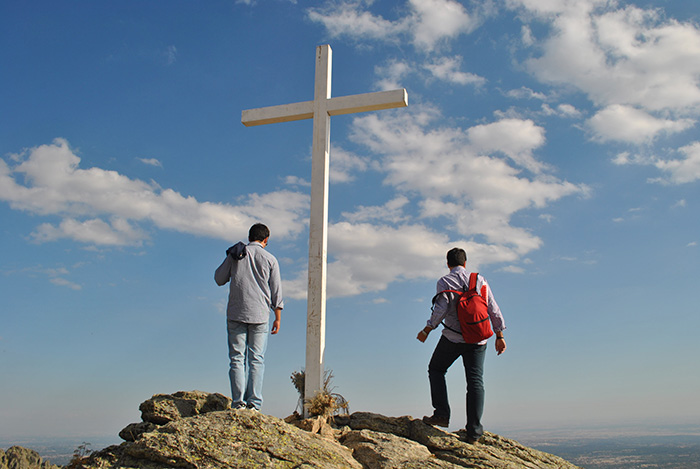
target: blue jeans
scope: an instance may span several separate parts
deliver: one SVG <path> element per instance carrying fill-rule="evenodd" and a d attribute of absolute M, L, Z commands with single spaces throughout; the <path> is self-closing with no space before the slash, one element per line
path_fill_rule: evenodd
<path fill-rule="evenodd" d="M 263 401 L 262 394 L 264 367 L 264 355 L 267 347 L 268 337 L 268 323 L 258 324 L 251 324 L 228 320 L 228 344 L 230 363 L 229 375 L 232 395 L 232 408 L 243 406 L 260 410 Z"/>
<path fill-rule="evenodd" d="M 469 437 L 477 439 L 483 435 L 483 428 L 481 424 L 481 419 L 483 412 L 485 395 L 483 377 L 484 363 L 487 345 L 454 343 L 441 336 L 430 361 L 428 370 L 432 402 L 435 416 L 450 418 L 450 412 L 445 375 L 450 366 L 461 356 L 465 371 L 467 386 L 466 404 L 467 420 L 466 430 Z"/>

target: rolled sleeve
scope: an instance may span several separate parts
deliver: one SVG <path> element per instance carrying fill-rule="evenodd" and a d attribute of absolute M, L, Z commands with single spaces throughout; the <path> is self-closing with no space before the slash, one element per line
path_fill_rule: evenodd
<path fill-rule="evenodd" d="M 270 275 L 270 284 L 271 307 L 273 310 L 282 309 L 284 308 L 284 303 L 283 296 L 282 285 L 279 267 L 278 262 L 275 260 L 272 267 Z"/>

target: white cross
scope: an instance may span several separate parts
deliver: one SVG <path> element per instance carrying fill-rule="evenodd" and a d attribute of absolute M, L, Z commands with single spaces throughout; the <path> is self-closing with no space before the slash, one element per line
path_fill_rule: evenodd
<path fill-rule="evenodd" d="M 330 128 L 330 116 L 408 106 L 407 91 L 402 89 L 331 98 L 331 75 L 332 51 L 329 45 L 321 45 L 316 50 L 315 86 L 314 100 L 242 111 L 242 123 L 246 126 L 252 126 L 313 118 L 312 165 L 307 303 L 307 327 L 305 381 L 305 398 L 311 398 L 323 388 L 325 336 L 327 243 Z"/>

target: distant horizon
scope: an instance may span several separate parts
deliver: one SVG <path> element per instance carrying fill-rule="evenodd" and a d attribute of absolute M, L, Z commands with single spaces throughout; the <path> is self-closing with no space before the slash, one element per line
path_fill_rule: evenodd
<path fill-rule="evenodd" d="M 487 421 L 485 427 L 486 431 L 510 438 L 518 439 L 508 435 L 528 436 L 528 438 L 544 438 L 555 440 L 611 438 L 611 437 L 630 438 L 653 436 L 663 437 L 682 436 L 700 437 L 700 423 L 692 422 L 678 422 L 654 423 L 642 420 L 624 422 L 594 423 L 579 425 L 573 423 L 559 426 L 542 426 L 538 427 L 516 426 L 497 426 L 489 427 Z M 102 435 L 90 434 L 71 436 L 60 436 L 42 435 L 18 437 L 6 437 L 0 436 L 0 445 L 3 449 L 15 445 L 22 446 L 21 442 L 47 443 L 60 442 L 85 442 L 93 444 L 92 440 L 112 444 L 124 442 L 118 434 L 123 428 L 115 429 L 114 435 L 106 434 Z M 459 428 L 450 428 L 444 430 L 452 432 L 459 430 Z M 399 417 L 403 415 L 390 415 L 374 412 L 391 417 Z M 418 419 L 421 417 L 413 415 L 412 418 Z M 287 416 L 274 416 L 283 419 Z M 352 412 L 366 412 L 361 410 L 356 410 Z"/>

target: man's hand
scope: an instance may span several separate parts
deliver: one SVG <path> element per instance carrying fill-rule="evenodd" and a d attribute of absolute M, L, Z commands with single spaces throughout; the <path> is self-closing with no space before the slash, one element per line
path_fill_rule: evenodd
<path fill-rule="evenodd" d="M 498 355 L 502 354 L 506 349 L 507 348 L 505 340 L 503 337 L 498 337 L 496 338 L 495 347 Z"/>
<path fill-rule="evenodd" d="M 281 316 L 282 308 L 277 308 L 274 310 L 275 318 L 275 319 L 272 324 L 271 333 L 273 335 L 278 333 L 280 328 L 281 320 Z"/>
<path fill-rule="evenodd" d="M 430 329 L 427 325 L 425 328 L 418 333 L 417 338 L 420 342 L 424 343 L 427 338 L 429 333 L 432 329 Z"/>
<path fill-rule="evenodd" d="M 274 320 L 272 324 L 271 333 L 273 335 L 278 333 L 280 328 L 281 320 Z"/>

